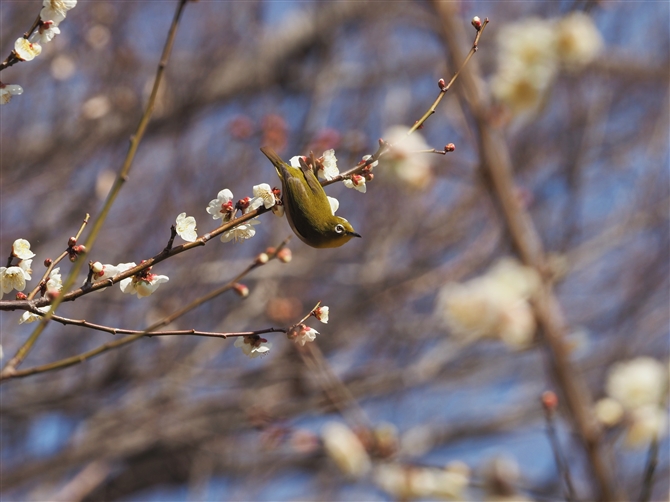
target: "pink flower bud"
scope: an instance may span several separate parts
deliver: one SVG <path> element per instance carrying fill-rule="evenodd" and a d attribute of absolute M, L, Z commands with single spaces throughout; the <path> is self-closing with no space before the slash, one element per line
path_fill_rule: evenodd
<path fill-rule="evenodd" d="M 52 259 L 48 258 L 47 257 L 44 261 L 44 265 L 45 267 L 49 267 L 52 263 Z"/>
<path fill-rule="evenodd" d="M 249 289 L 247 286 L 240 283 L 236 283 L 233 285 L 233 289 L 240 297 L 245 298 L 249 296 Z"/>
<path fill-rule="evenodd" d="M 16 296 L 16 300 L 23 300 L 27 299 L 27 295 L 22 292 L 17 292 Z"/>
<path fill-rule="evenodd" d="M 558 399 L 556 394 L 552 391 L 545 391 L 541 397 L 542 404 L 544 408 L 548 411 L 554 411 L 558 404 Z"/>
<path fill-rule="evenodd" d="M 481 19 L 477 16 L 474 16 L 471 22 L 471 23 L 476 30 L 478 31 L 481 29 L 482 25 Z"/>
<path fill-rule="evenodd" d="M 277 254 L 277 259 L 278 259 L 283 263 L 289 263 L 292 259 L 292 253 L 290 249 L 285 247 L 280 250 Z"/>
<path fill-rule="evenodd" d="M 443 91 L 446 90 L 446 85 L 445 80 L 441 78 L 441 79 L 438 80 L 438 86 L 442 92 Z"/>
<path fill-rule="evenodd" d="M 444 149 L 445 152 L 451 152 L 455 151 L 455 145 L 452 143 L 450 143 L 446 145 Z"/>
<path fill-rule="evenodd" d="M 72 247 L 77 243 L 77 239 L 73 236 L 68 239 L 68 247 Z"/>

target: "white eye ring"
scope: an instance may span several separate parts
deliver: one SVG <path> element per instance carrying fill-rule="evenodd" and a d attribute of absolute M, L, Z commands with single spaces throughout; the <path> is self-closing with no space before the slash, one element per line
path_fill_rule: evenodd
<path fill-rule="evenodd" d="M 345 230 L 343 226 L 344 225 L 338 224 L 335 228 L 336 233 L 340 234 L 344 233 Z"/>

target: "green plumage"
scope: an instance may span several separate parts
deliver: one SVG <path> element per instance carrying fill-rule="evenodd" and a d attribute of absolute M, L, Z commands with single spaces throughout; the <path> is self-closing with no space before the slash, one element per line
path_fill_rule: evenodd
<path fill-rule="evenodd" d="M 353 237 L 360 237 L 346 219 L 334 215 L 325 192 L 312 170 L 293 167 L 282 160 L 271 147 L 264 147 L 260 149 L 273 164 L 282 183 L 282 199 L 286 215 L 292 229 L 301 240 L 310 246 L 318 248 L 338 247 L 349 241 Z"/>

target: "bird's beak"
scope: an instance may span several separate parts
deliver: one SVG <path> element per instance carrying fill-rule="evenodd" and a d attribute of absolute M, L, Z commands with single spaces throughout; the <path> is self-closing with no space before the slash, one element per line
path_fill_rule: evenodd
<path fill-rule="evenodd" d="M 353 232 L 347 232 L 347 235 L 349 235 L 353 237 L 363 238 L 362 237 L 362 236 L 357 233 Z"/>

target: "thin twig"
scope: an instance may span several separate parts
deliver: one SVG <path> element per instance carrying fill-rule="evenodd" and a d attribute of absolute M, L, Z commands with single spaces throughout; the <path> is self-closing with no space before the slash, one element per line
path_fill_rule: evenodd
<path fill-rule="evenodd" d="M 658 464 L 659 442 L 657 437 L 655 437 L 650 444 L 648 454 L 644 475 L 640 497 L 640 502 L 649 502 L 651 499 L 653 488 L 654 475 Z"/>
<path fill-rule="evenodd" d="M 180 18 L 187 0 L 180 0 L 170 27 L 147 106 L 135 133 L 131 138 L 131 143 L 125 159 L 101 211 L 94 222 L 85 244 L 85 248 L 90 252 L 113 204 L 127 178 L 138 147 L 144 135 L 155 105 L 156 98 L 172 48 Z M 26 357 L 45 328 L 51 317 L 62 301 L 66 298 L 67 294 L 63 294 L 55 299 L 49 312 L 42 319 L 28 339 L 10 360 L 0 373 L 0 377 L 11 375 Z M 85 261 L 81 259 L 75 261 L 72 269 L 63 287 L 62 292 L 66 293 L 73 285 Z"/>
<path fill-rule="evenodd" d="M 230 290 L 243 277 L 253 270 L 276 257 L 279 251 L 287 244 L 291 237 L 289 235 L 272 253 L 268 253 L 268 261 L 263 263 L 257 259 L 243 271 L 226 284 L 206 295 L 197 299 L 178 311 L 161 319 L 144 330 L 112 342 L 107 343 L 92 350 L 47 364 L 23 370 L 15 370 L 10 373 L 0 372 L 0 383 L 8 379 L 28 376 L 69 367 L 83 362 L 91 358 L 113 349 L 129 344 L 145 336 L 160 336 L 160 332 L 154 333 L 158 329 L 172 322 L 183 315 L 224 292 Z M 227 338 L 218 334 L 203 335 L 204 336 L 215 336 L 221 338 Z M 246 336 L 243 334 L 237 334 L 231 336 Z M 281 332 L 282 330 L 269 329 Z M 194 333 L 190 329 L 188 333 Z"/>
<path fill-rule="evenodd" d="M 547 427 L 547 433 L 549 437 L 553 453 L 558 470 L 565 482 L 565 497 L 568 502 L 572 502 L 576 500 L 575 492 L 568 464 L 565 460 L 559 440 L 556 432 L 555 423 L 555 406 L 547 406 L 543 400 L 544 408 L 544 414 Z M 553 395 L 555 400 L 555 394 L 551 393 Z"/>
<path fill-rule="evenodd" d="M 435 113 L 437 107 L 447 92 L 451 87 L 458 77 L 463 69 L 477 50 L 479 41 L 482 34 L 489 22 L 487 17 L 482 24 L 481 28 L 477 30 L 473 44 L 469 52 L 457 72 L 452 77 L 448 84 L 442 87 L 439 94 L 434 102 L 428 110 L 410 129 L 407 134 L 409 135 L 418 129 L 422 127 L 425 122 L 431 115 Z"/>

